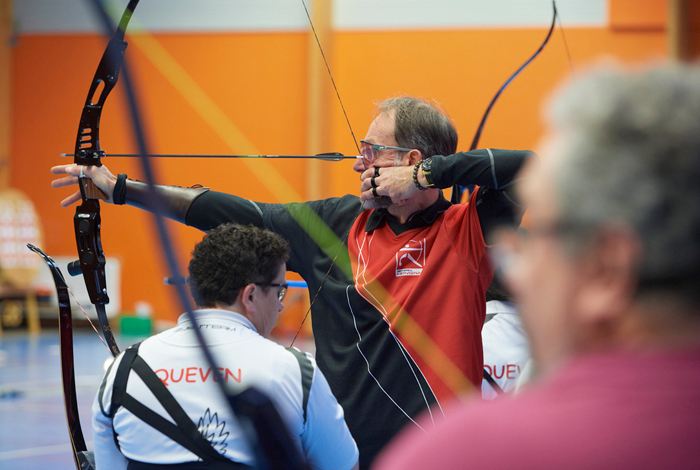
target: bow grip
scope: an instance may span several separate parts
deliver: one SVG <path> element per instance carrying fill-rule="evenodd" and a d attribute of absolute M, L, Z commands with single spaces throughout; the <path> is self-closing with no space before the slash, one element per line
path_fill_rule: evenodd
<path fill-rule="evenodd" d="M 82 198 L 84 201 L 91 200 L 103 200 L 108 201 L 109 199 L 108 195 L 98 187 L 94 183 L 91 179 L 87 178 L 79 178 L 79 185 Z"/>
<path fill-rule="evenodd" d="M 79 206 L 74 217 L 74 224 L 76 236 L 76 240 L 79 256 L 80 267 L 83 274 L 90 299 L 93 304 L 107 304 L 109 300 L 106 284 L 105 266 L 106 262 L 100 240 L 100 229 L 101 223 L 99 202 L 94 199 L 89 199 Z"/>

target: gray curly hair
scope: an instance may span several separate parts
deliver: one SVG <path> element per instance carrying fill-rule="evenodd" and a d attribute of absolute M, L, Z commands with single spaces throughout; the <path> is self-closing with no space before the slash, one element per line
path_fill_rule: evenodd
<path fill-rule="evenodd" d="M 576 81 L 559 93 L 549 110 L 548 119 L 567 145 L 555 169 L 554 183 L 563 225 L 571 227 L 568 238 L 571 250 L 583 246 L 592 232 L 611 224 L 622 225 L 635 232 L 643 245 L 638 292 L 672 291 L 696 303 L 700 302 L 700 67 L 687 65 L 659 66 L 639 70 L 625 70 L 613 67 L 598 70 Z"/>

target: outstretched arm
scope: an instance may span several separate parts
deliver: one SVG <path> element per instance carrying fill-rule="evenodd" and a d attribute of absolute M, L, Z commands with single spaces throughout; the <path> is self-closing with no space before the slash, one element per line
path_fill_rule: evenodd
<path fill-rule="evenodd" d="M 52 167 L 51 172 L 55 174 L 62 174 L 69 175 L 53 181 L 51 185 L 55 188 L 77 185 L 81 176 L 92 180 L 108 197 L 106 202 L 114 204 L 128 204 L 152 212 L 158 211 L 164 216 L 185 224 L 185 217 L 193 201 L 199 196 L 208 190 L 208 188 L 184 188 L 175 186 L 155 185 L 155 195 L 150 191 L 147 183 L 127 179 L 125 175 L 114 176 L 106 166 L 83 166 L 71 164 Z M 61 204 L 64 208 L 81 200 L 80 192 L 78 191 L 63 200 Z"/>

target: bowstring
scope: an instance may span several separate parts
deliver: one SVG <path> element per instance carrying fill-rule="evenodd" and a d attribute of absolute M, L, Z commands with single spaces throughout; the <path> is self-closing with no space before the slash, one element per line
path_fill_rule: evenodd
<path fill-rule="evenodd" d="M 565 35 L 564 27 L 563 26 L 563 22 L 558 10 L 555 5 L 555 16 L 558 21 L 561 34 L 566 53 L 572 77 L 576 76 L 570 51 Z"/>
<path fill-rule="evenodd" d="M 297 331 L 289 347 L 293 347 L 296 340 L 302 328 L 310 313 L 312 308 L 322 289 L 329 275 L 335 264 L 335 262 L 341 251 L 343 247 L 342 239 L 341 242 L 331 263 L 328 270 L 325 275 L 311 302 Z M 345 238 L 348 238 L 350 229 L 348 229 Z"/>
<path fill-rule="evenodd" d="M 313 34 L 329 76 L 340 105 L 346 121 L 349 127 L 352 137 L 354 143 L 358 153 L 358 156 L 361 152 L 355 135 L 344 106 L 332 74 L 324 52 L 314 26 L 308 9 L 304 0 L 300 0 L 302 4 L 310 25 L 311 30 Z"/>
<path fill-rule="evenodd" d="M 313 23 L 307 6 L 304 0 L 300 0 L 303 6 L 305 12 L 312 32 L 330 79 L 345 119 L 351 133 L 352 138 L 359 156 L 360 152 L 359 146 L 337 87 L 321 44 Z M 343 246 L 341 239 L 341 245 L 338 249 L 319 287 L 316 292 L 290 345 L 292 347 L 301 331 L 310 313 L 312 308 L 320 293 L 330 273 L 333 268 Z"/>
<path fill-rule="evenodd" d="M 74 301 L 81 311 L 97 335 L 100 340 L 104 345 L 112 356 L 112 352 L 110 348 L 107 344 L 98 330 L 95 326 L 92 320 L 78 300 L 76 296 L 72 290 L 66 285 L 66 288 L 72 297 Z"/>

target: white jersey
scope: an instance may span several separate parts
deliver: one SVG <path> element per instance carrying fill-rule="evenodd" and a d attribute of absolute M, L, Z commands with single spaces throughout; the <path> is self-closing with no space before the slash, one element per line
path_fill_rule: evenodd
<path fill-rule="evenodd" d="M 308 394 L 305 420 L 303 403 L 304 397 L 300 364 L 296 357 L 282 346 L 260 336 L 250 321 L 241 315 L 226 310 L 206 309 L 196 311 L 199 327 L 227 386 L 234 391 L 254 386 L 272 400 L 285 421 L 296 444 L 312 469 L 351 469 L 359 457 L 359 452 L 344 420 L 343 410 L 332 394 L 325 378 L 310 355 L 306 354 L 313 369 L 313 375 Z M 184 315 L 179 318 L 177 326 L 144 341 L 137 352 L 162 381 L 203 435 L 207 436 L 215 450 L 233 461 L 254 465 L 254 459 L 243 432 L 214 379 L 214 375 L 200 349 L 190 321 Z M 92 408 L 96 466 L 101 470 L 126 469 L 127 459 L 158 464 L 173 464 L 200 460 L 197 456 L 136 417 L 123 407 L 118 408 L 113 419 L 109 417 L 113 384 L 122 353 L 107 372 Z M 131 370 L 126 392 L 155 412 L 172 421 L 160 404 L 136 373 Z M 118 437 L 119 449 L 114 441 L 114 432 Z"/>
<path fill-rule="evenodd" d="M 529 343 L 520 318 L 513 304 L 509 302 L 497 301 L 487 301 L 486 306 L 486 315 L 496 315 L 484 324 L 482 331 L 482 337 L 484 357 L 484 368 L 494 379 L 504 392 L 508 392 L 514 389 L 523 370 L 530 357 Z M 482 398 L 491 400 L 499 395 L 487 381 L 483 379 L 482 386 Z"/>

